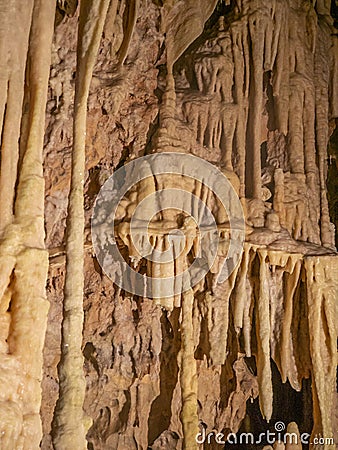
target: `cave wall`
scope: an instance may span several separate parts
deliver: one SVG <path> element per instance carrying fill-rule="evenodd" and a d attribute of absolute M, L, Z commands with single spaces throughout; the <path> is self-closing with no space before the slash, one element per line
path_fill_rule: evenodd
<path fill-rule="evenodd" d="M 6 269 L 1 284 L 2 356 L 1 383 L 8 383 L 9 371 L 18 375 L 11 392 L 2 390 L 2 418 L 13 415 L 11 433 L 2 448 L 20 448 L 29 448 L 29 435 L 41 438 L 37 416 L 40 405 L 39 388 L 42 367 L 42 449 L 65 448 L 61 438 L 67 435 L 70 443 L 78 423 L 80 440 L 87 434 L 88 449 L 162 449 L 197 448 L 194 439 L 200 422 L 208 429 L 236 433 L 247 416 L 245 403 L 250 399 L 258 404 L 263 418 L 277 422 L 279 412 L 273 409 L 274 385 L 270 363 L 273 358 L 282 380 L 295 391 L 302 391 L 306 379 L 312 382 L 313 431 L 300 419 L 299 430 L 332 436 L 336 359 L 336 262 L 333 225 L 330 221 L 327 197 L 327 145 L 337 113 L 337 35 L 333 23 L 331 5 L 326 1 L 277 0 L 268 4 L 252 0 L 214 2 L 98 1 L 98 11 L 84 0 L 81 11 L 75 2 L 57 2 L 54 35 L 45 40 L 45 31 L 37 31 L 48 54 L 48 44 L 52 39 L 50 71 L 48 57 L 39 64 L 50 80 L 44 84 L 46 101 L 40 99 L 40 143 L 35 143 L 41 171 L 43 159 L 45 238 L 41 226 L 41 189 L 30 190 L 22 209 L 40 220 L 36 241 L 31 238 L 13 246 L 13 237 L 29 235 L 27 222 L 20 218 L 20 188 L 15 185 L 24 172 L 25 138 L 35 130 L 26 113 L 34 108 L 34 72 L 27 80 L 26 51 L 35 65 L 33 23 L 38 17 L 39 1 L 30 2 L 31 11 L 20 41 L 13 38 L 9 70 L 2 82 L 6 95 L 0 106 L 4 112 L 1 157 L 1 263 Z M 246 241 L 241 262 L 227 281 L 216 285 L 222 262 L 193 293 L 174 303 L 132 295 L 120 289 L 104 274 L 93 249 L 90 227 L 94 202 L 103 184 L 115 170 L 138 157 L 169 151 L 190 153 L 214 164 L 228 177 L 240 199 L 245 214 Z M 83 342 L 76 345 L 79 369 L 73 380 L 85 389 L 83 411 L 81 393 L 71 429 L 64 393 L 58 390 L 63 375 L 66 389 L 73 371 L 57 372 L 61 354 L 66 354 L 64 336 L 65 301 L 64 284 L 69 260 L 69 195 L 74 167 L 76 116 L 83 72 L 90 82 L 87 103 L 84 186 L 83 270 Z M 20 315 L 20 301 L 35 304 L 26 294 L 27 289 L 43 300 L 46 268 L 43 238 L 50 257 L 46 284 L 49 303 L 48 321 L 40 303 Z M 14 339 L 23 335 L 19 328 L 35 330 L 37 320 L 41 321 L 37 346 L 33 336 L 25 334 L 30 349 L 35 348 L 37 365 L 33 373 L 24 344 Z M 98 48 L 90 76 L 78 43 L 96 39 Z M 35 399 L 21 399 L 17 386 L 26 385 L 30 376 L 37 392 Z M 24 20 L 14 14 L 28 7 L 17 0 L 12 11 L 1 8 L 1 14 L 23 24 Z M 15 130 L 10 129 L 12 142 L 6 145 L 5 125 L 13 122 L 10 105 L 17 114 Z M 32 277 L 31 267 L 41 265 L 45 273 L 36 273 L 36 282 L 20 280 L 20 274 Z M 5 149 L 17 146 L 17 155 L 10 164 Z M 15 58 L 16 46 L 22 49 L 20 73 Z M 103 33 L 91 31 L 89 23 L 99 26 L 101 17 Z M 34 197 L 40 200 L 35 216 L 30 203 Z M 21 97 L 8 101 L 18 85 Z M 10 21 L 1 33 L 8 38 Z M 55 17 L 49 9 L 49 27 Z M 32 403 L 36 421 L 30 421 Z M 18 168 L 9 176 L 6 167 Z M 40 362 L 45 327 L 44 355 Z M 78 34 L 79 15 L 84 24 Z M 129 224 L 127 208 L 122 219 Z M 23 247 L 34 253 L 25 257 Z M 42 125 L 45 105 L 45 130 Z"/>

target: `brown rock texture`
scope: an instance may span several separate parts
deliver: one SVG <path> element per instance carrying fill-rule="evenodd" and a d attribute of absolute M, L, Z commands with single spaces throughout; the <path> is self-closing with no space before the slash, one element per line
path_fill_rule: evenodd
<path fill-rule="evenodd" d="M 127 450 L 221 449 L 214 439 L 199 446 L 195 439 L 198 432 L 232 433 L 247 432 L 258 434 L 282 420 L 290 433 L 311 433 L 311 448 L 329 450 L 335 448 L 333 441 L 315 444 L 314 437 L 332 438 L 337 426 L 336 372 L 337 304 L 337 258 L 334 243 L 334 221 L 338 90 L 338 38 L 335 2 L 298 0 L 212 0 L 132 0 L 58 1 L 55 9 L 40 0 L 14 0 L 10 6 L 0 3 L 0 57 L 0 124 L 2 128 L 0 178 L 0 449 Z M 139 157 L 150 156 L 148 170 L 154 170 L 157 155 L 168 153 L 198 156 L 226 176 L 243 211 L 243 248 L 237 252 L 238 264 L 226 258 L 233 230 L 229 216 L 239 219 L 234 201 L 226 212 L 215 195 L 216 183 L 207 186 L 208 174 L 197 180 L 190 179 L 188 164 L 180 166 L 179 176 L 151 175 L 127 192 L 118 210 L 118 223 L 109 222 L 127 263 L 143 276 L 164 278 L 167 270 L 176 278 L 195 257 L 207 260 L 215 237 L 201 225 L 199 230 L 184 212 L 182 197 L 176 198 L 177 207 L 147 218 L 152 223 L 147 231 L 154 251 L 165 248 L 172 229 L 179 230 L 186 239 L 183 255 L 176 259 L 179 244 L 172 244 L 173 262 L 163 266 L 136 255 L 130 229 L 136 206 L 149 194 L 178 187 L 202 200 L 213 216 L 219 241 L 214 259 L 202 280 L 185 291 L 151 298 L 121 290 L 117 279 L 123 264 L 113 266 L 113 280 L 106 275 L 90 229 L 103 224 L 92 213 L 101 188 L 111 175 Z M 264 442 L 249 448 L 301 449 L 302 445 Z M 197 252 L 203 232 L 208 246 Z"/>

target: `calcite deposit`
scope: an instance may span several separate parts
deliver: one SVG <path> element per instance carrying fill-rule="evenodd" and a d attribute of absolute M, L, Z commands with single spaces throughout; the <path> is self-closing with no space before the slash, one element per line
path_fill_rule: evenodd
<path fill-rule="evenodd" d="M 225 437 L 245 432 L 255 434 L 276 429 L 278 421 L 299 438 L 298 443 L 262 441 L 251 449 L 308 449 L 299 436 L 309 433 L 310 449 L 333 450 L 338 441 L 336 369 L 337 365 L 337 261 L 333 212 L 336 194 L 331 191 L 336 139 L 330 140 L 338 119 L 338 39 L 336 2 L 300 0 L 92 0 L 70 1 L 14 0 L 0 3 L 0 132 L 0 449 L 179 450 L 222 448 L 214 439 L 201 445 L 196 440 L 197 433 L 222 433 Z M 117 193 L 124 181 L 131 183 L 113 215 L 106 214 L 113 201 L 102 195 L 109 177 L 124 172 L 125 179 L 110 192 Z M 120 282 L 127 266 L 133 268 L 133 276 L 149 280 L 140 293 Z M 144 157 L 141 168 L 148 176 L 135 182 L 127 167 Z M 175 174 L 159 173 L 166 155 L 175 155 Z M 205 270 L 196 283 L 188 269 L 196 259 Z M 122 254 L 122 261 L 111 260 L 110 238 Z M 227 181 L 225 206 L 217 193 L 223 176 Z M 199 166 L 199 159 L 211 165 L 194 178 L 190 176 Z M 165 253 L 169 260 L 156 260 L 155 255 Z M 161 194 L 171 192 L 172 204 Z M 231 241 L 239 243 L 231 254 Z"/>

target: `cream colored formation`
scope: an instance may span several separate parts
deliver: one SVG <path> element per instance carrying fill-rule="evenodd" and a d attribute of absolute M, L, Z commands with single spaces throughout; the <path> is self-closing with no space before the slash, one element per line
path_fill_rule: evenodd
<path fill-rule="evenodd" d="M 84 358 L 82 352 L 83 311 L 84 265 L 84 231 L 85 225 L 84 202 L 84 194 L 86 147 L 86 128 L 88 95 L 94 67 L 107 14 L 109 9 L 110 19 L 113 23 L 117 10 L 117 2 L 82 0 L 79 16 L 77 59 L 77 72 L 74 105 L 73 140 L 71 182 L 67 220 L 66 255 L 66 272 L 64 292 L 62 332 L 62 346 L 61 359 L 58 367 L 59 383 L 59 398 L 54 412 L 53 429 L 53 448 L 62 450 L 70 448 L 87 449 L 86 434 L 91 424 L 90 418 L 84 416 L 83 409 L 85 394 L 85 379 L 83 369 Z M 135 0 L 129 10 L 127 26 L 117 57 L 117 64 L 122 65 L 126 56 L 135 22 L 137 4 Z"/>
<path fill-rule="evenodd" d="M 1 333 L 0 349 L 1 353 L 0 370 L 1 389 L 0 400 L 0 447 L 4 450 L 34 449 L 39 447 L 42 436 L 40 415 L 42 367 L 42 352 L 47 324 L 48 304 L 45 290 L 48 268 L 48 253 L 45 249 L 44 214 L 43 145 L 45 115 L 55 15 L 55 3 L 37 0 L 28 2 L 19 0 L 10 3 L 0 2 L 1 27 L 0 31 L 1 79 L 0 120 L 2 132 L 0 189 L 1 244 L 0 249 L 0 313 Z M 55 413 L 54 448 L 86 448 L 85 435 L 90 423 L 83 416 L 82 408 L 85 390 L 82 353 L 83 291 L 83 234 L 84 230 L 83 189 L 85 165 L 85 145 L 87 98 L 93 69 L 107 12 L 109 1 L 93 2 L 84 0 L 81 4 L 78 53 L 78 71 L 75 102 L 72 182 L 69 200 L 67 248 L 67 272 L 65 288 L 62 353 L 59 370 L 60 384 L 60 397 Z M 122 41 L 119 60 L 122 65 L 132 32 L 129 26 L 129 33 Z M 130 13 L 132 25 L 136 9 L 136 2 Z M 113 15 L 117 7 L 116 1 L 111 7 Z M 61 1 L 59 7 L 68 9 Z M 68 8 L 72 9 L 74 5 L 69 3 Z"/>
<path fill-rule="evenodd" d="M 262 226 L 264 207 L 261 203 L 272 197 L 271 186 L 275 187 L 274 208 L 278 213 L 281 225 L 287 229 L 295 239 L 306 240 L 331 247 L 333 242 L 333 234 L 329 219 L 325 187 L 326 171 L 326 152 L 328 140 L 328 118 L 334 111 L 337 98 L 328 96 L 337 82 L 337 65 L 324 63 L 323 59 L 335 58 L 335 40 L 330 37 L 334 32 L 328 4 L 323 1 L 316 2 L 315 9 L 308 2 L 294 1 L 251 2 L 243 0 L 239 2 L 234 19 L 228 25 L 221 16 L 215 32 L 191 55 L 185 69 L 191 89 L 180 89 L 183 117 L 191 125 L 196 141 L 211 150 L 213 155 L 221 154 L 219 160 L 228 171 L 235 171 L 240 181 L 240 195 L 251 198 L 248 210 L 255 209 L 260 212 L 253 219 L 255 226 Z M 264 150 L 267 154 L 265 163 L 261 157 Z"/>
<path fill-rule="evenodd" d="M 207 324 L 210 349 L 208 365 L 224 365 L 230 345 L 227 341 L 230 320 L 234 326 L 245 356 L 256 356 L 260 407 L 265 420 L 271 419 L 273 396 L 271 358 L 275 361 L 284 383 L 287 379 L 295 390 L 300 391 L 303 378 L 312 378 L 314 433 L 330 437 L 337 356 L 335 347 L 337 334 L 337 259 L 333 250 L 333 231 L 329 219 L 326 192 L 326 152 L 329 134 L 327 118 L 336 116 L 338 64 L 335 58 L 336 39 L 329 45 L 333 28 L 328 3 L 323 0 L 312 2 L 277 0 L 271 2 L 244 0 L 238 2 L 231 23 L 222 16 L 197 49 L 184 53 L 199 36 L 217 4 L 206 0 L 166 1 L 163 6 L 162 30 L 166 35 L 166 90 L 160 110 L 160 128 L 153 142 L 153 151 L 191 152 L 215 163 L 230 180 L 239 196 L 246 214 L 247 238 L 241 260 L 226 283 L 218 285 L 217 280 L 224 261 L 224 248 L 219 249 L 217 262 L 206 279 L 177 298 L 159 300 L 160 305 L 168 309 L 181 308 L 181 350 L 178 356 L 182 405 L 183 449 L 197 449 L 195 438 L 198 427 L 197 401 L 199 388 L 195 352 L 198 345 L 201 321 L 195 318 L 197 295 Z M 0 55 L 1 59 L 0 122 L 2 132 L 0 190 L 0 447 L 4 450 L 38 448 L 42 433 L 39 414 L 41 400 L 42 354 L 48 309 L 45 291 L 48 263 L 44 242 L 43 135 L 55 7 L 53 2 L 38 0 L 0 2 Z M 59 369 L 60 397 L 55 411 L 53 445 L 58 449 L 86 449 L 85 435 L 90 423 L 84 416 L 82 408 L 85 392 L 82 351 L 83 301 L 83 233 L 84 229 L 83 190 L 85 175 L 85 140 L 88 91 L 106 17 L 113 25 L 118 2 L 82 0 L 80 9 L 74 117 L 71 190 L 69 195 L 66 277 L 62 332 L 62 354 Z M 131 1 L 115 63 L 121 67 L 125 61 L 139 9 L 137 1 Z M 132 258 L 133 250 L 126 231 L 133 210 L 127 202 L 119 232 Z M 188 254 L 199 246 L 195 235 L 183 262 L 166 268 L 174 274 L 186 267 Z M 166 235 L 161 220 L 154 224 L 154 234 Z M 201 184 L 190 181 L 185 187 L 202 194 Z M 148 267 L 150 275 L 164 275 L 155 263 Z M 221 211 L 216 223 L 223 234 L 224 215 Z M 174 71 L 174 63 L 180 60 L 180 76 Z M 194 229 L 187 220 L 184 224 L 190 233 Z M 329 444 L 316 448 L 333 449 Z M 173 215 L 168 218 L 175 223 L 177 216 Z M 154 180 L 165 186 L 165 180 Z"/>
<path fill-rule="evenodd" d="M 85 437 L 90 425 L 90 419 L 83 416 L 83 404 L 85 396 L 85 380 L 83 370 L 82 337 L 83 322 L 84 250 L 84 205 L 85 153 L 87 105 L 90 84 L 97 53 L 110 0 L 104 0 L 95 2 L 83 0 L 81 4 L 79 24 L 77 59 L 77 75 L 75 91 L 74 123 L 71 179 L 67 223 L 66 255 L 67 255 L 63 308 L 62 337 L 62 349 L 61 358 L 58 369 L 59 381 L 59 399 L 55 409 L 53 426 L 54 430 L 53 440 L 54 448 L 61 450 L 71 448 L 86 449 L 87 445 Z"/>
<path fill-rule="evenodd" d="M 45 108 L 47 93 L 55 7 L 50 1 L 17 1 L 0 3 L 1 24 L 0 34 L 1 74 L 0 126 L 2 131 L 0 197 L 1 240 L 0 249 L 0 319 L 1 323 L 0 348 L 0 447 L 5 450 L 38 448 L 42 435 L 39 412 L 41 403 L 42 353 L 47 322 L 48 306 L 45 290 L 48 267 L 48 254 L 44 246 L 44 210 L 43 145 Z"/>
<path fill-rule="evenodd" d="M 184 295 L 155 300 L 169 311 L 175 306 L 182 309 L 182 347 L 179 359 L 181 370 L 182 407 L 181 418 L 184 430 L 191 430 L 184 433 L 184 449 L 196 448 L 193 430 L 197 428 L 197 410 L 198 386 L 194 354 L 199 344 L 201 322 L 195 320 L 194 296 L 204 291 L 204 298 L 200 301 L 205 311 L 210 346 L 209 365 L 223 365 L 230 350 L 227 341 L 230 317 L 242 346 L 241 351 L 248 357 L 254 355 L 256 359 L 260 406 L 263 417 L 269 422 L 273 411 L 273 386 L 271 368 L 271 358 L 276 363 L 284 383 L 288 381 L 296 391 L 302 390 L 302 381 L 311 375 L 314 410 L 314 425 L 313 436 L 322 435 L 329 437 L 333 435 L 331 420 L 334 405 L 335 373 L 337 362 L 335 347 L 337 333 L 336 326 L 337 311 L 336 302 L 338 273 L 335 255 L 320 247 L 297 243 L 291 238 L 265 244 L 255 243 L 255 232 L 251 232 L 245 244 L 241 261 L 224 284 L 217 285 L 217 280 L 224 263 L 224 252 L 220 244 L 216 260 L 220 258 L 223 264 L 213 264 L 208 277 Z M 191 239 L 188 253 L 180 264 L 174 261 L 171 268 L 152 262 L 148 267 L 148 276 L 164 277 L 179 275 L 187 266 L 188 254 L 194 254 L 199 245 L 199 239 L 196 234 Z M 150 241 L 155 243 L 156 249 L 162 249 L 166 238 L 165 229 L 169 222 L 161 221 L 150 229 Z M 126 238 L 126 227 L 120 227 L 117 231 L 128 248 L 133 259 L 132 237 Z"/>
<path fill-rule="evenodd" d="M 337 78 L 336 66 L 329 72 L 320 62 L 325 38 L 329 40 L 332 21 L 326 4 L 318 2 L 315 9 L 304 2 L 275 1 L 270 3 L 243 1 L 238 4 L 237 17 L 228 25 L 223 17 L 219 19 L 216 31 L 195 51 L 186 55 L 180 70 L 185 76 L 185 83 L 180 76 L 176 88 L 172 66 L 196 37 L 194 31 L 200 29 L 201 19 L 193 5 L 180 2 L 173 6 L 168 3 L 164 19 L 167 42 L 167 83 L 160 114 L 160 128 L 153 145 L 153 151 L 192 152 L 202 157 L 206 155 L 227 175 L 241 198 L 246 214 L 248 236 L 241 263 L 222 287 L 209 280 L 217 277 L 223 265 L 212 267 L 208 278 L 193 289 L 195 293 L 204 292 L 210 349 L 210 364 L 223 365 L 228 352 L 227 339 L 230 314 L 246 356 L 256 356 L 260 409 L 267 422 L 272 418 L 273 394 L 271 359 L 275 361 L 284 382 L 289 381 L 294 390 L 301 391 L 303 379 L 311 377 L 313 381 L 314 427 L 312 437 L 319 435 L 332 436 L 333 397 L 337 360 L 334 348 L 337 334 L 336 326 L 337 260 L 333 250 L 333 230 L 329 220 L 325 188 L 326 169 L 325 154 L 328 141 L 329 90 Z M 199 344 L 192 336 L 200 336 L 193 318 L 193 301 L 188 302 L 191 307 L 191 320 L 186 317 L 185 304 L 192 294 L 188 292 L 179 299 L 163 298 L 159 303 L 167 309 L 182 305 L 182 352 L 186 365 L 181 366 L 181 380 L 183 439 L 183 449 L 197 448 L 194 435 L 186 431 L 197 428 L 196 404 L 192 407 L 192 399 L 198 398 L 194 352 Z M 128 226 L 134 208 L 132 202 L 124 205 L 120 214 L 124 221 L 117 232 L 129 250 L 131 258 L 136 258 Z M 163 277 L 180 272 L 176 260 L 171 269 L 155 263 L 148 264 L 148 275 Z M 165 241 L 168 222 L 164 219 L 148 230 L 153 242 Z M 170 188 L 172 180 L 168 178 L 164 181 L 147 179 L 148 190 Z M 206 200 L 196 182 L 181 180 L 177 184 Z M 199 240 L 196 234 L 190 243 L 191 253 L 195 255 Z M 170 219 L 179 228 L 179 217 L 173 212 Z M 273 107 L 275 112 L 274 123 L 267 123 Z M 187 20 L 197 24 L 195 28 L 184 27 Z M 135 198 L 146 194 L 143 184 Z M 331 445 L 319 445 L 315 448 L 335 448 Z M 207 12 L 204 21 L 209 17 L 206 5 L 200 9 Z M 215 215 L 219 228 L 223 222 Z M 266 147 L 265 161 L 261 156 Z M 265 83 L 271 87 L 269 95 Z M 218 257 L 223 256 L 220 247 Z"/>

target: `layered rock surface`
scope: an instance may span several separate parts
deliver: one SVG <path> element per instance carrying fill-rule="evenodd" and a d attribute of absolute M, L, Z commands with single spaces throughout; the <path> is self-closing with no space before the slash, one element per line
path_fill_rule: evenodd
<path fill-rule="evenodd" d="M 337 36 L 328 2 L 294 0 L 219 2 L 121 0 L 94 4 L 84 0 L 81 11 L 74 2 L 58 2 L 53 43 L 49 52 L 54 11 L 38 1 L 15 2 L 9 7 L 1 5 L 3 42 L 10 42 L 9 50 L 2 46 L 0 122 L 2 127 L 0 191 L 1 195 L 0 368 L 0 448 L 38 448 L 62 448 L 75 431 L 89 449 L 196 449 L 195 435 L 201 428 L 227 433 L 245 429 L 257 431 L 246 401 L 252 400 L 266 421 L 279 420 L 277 399 L 285 383 L 304 396 L 301 407 L 313 409 L 306 420 L 285 412 L 288 421 L 296 420 L 300 431 L 330 437 L 336 428 L 334 406 L 337 322 L 337 262 L 326 192 L 328 142 L 332 120 L 337 116 Z M 225 259 L 220 250 L 209 274 L 196 286 L 175 298 L 154 300 L 122 291 L 103 273 L 94 252 L 90 230 L 94 201 L 101 187 L 113 172 L 137 156 L 167 152 L 190 153 L 210 162 L 227 176 L 239 198 L 245 214 L 246 240 L 240 260 L 227 280 L 217 283 Z M 72 332 L 65 341 L 65 305 L 63 292 L 67 265 L 72 257 L 66 239 L 66 222 L 71 173 L 78 147 L 74 134 L 83 132 L 76 120 L 72 127 L 73 113 L 79 110 L 79 98 L 85 102 L 82 111 L 87 109 L 85 171 L 78 170 L 84 184 L 84 223 L 77 230 L 83 237 L 84 256 L 73 250 L 84 266 L 83 307 L 83 342 L 74 341 L 78 369 L 73 378 L 72 365 L 58 373 L 57 365 L 73 343 Z M 116 232 L 122 242 L 127 263 L 133 264 L 135 255 L 126 229 L 132 217 L 133 201 L 128 197 L 120 212 L 120 225 Z M 85 385 L 85 397 L 72 420 L 79 428 L 68 429 L 67 386 Z M 223 241 L 230 235 L 216 203 L 208 196 Z M 85 52 L 97 38 L 99 46 L 90 59 L 95 62 L 91 76 Z M 166 240 L 166 226 L 161 217 L 154 225 L 154 234 Z M 47 269 L 45 244 L 49 252 L 47 295 L 50 305 L 48 324 L 44 287 Z M 205 199 L 201 185 L 185 183 L 185 189 Z M 90 83 L 88 99 L 79 90 L 81 75 Z M 73 307 L 82 310 L 82 280 Z M 156 179 L 153 185 L 168 188 L 177 181 Z M 79 14 L 82 21 L 82 46 L 77 47 Z M 190 258 L 198 244 L 194 235 L 186 256 Z M 184 231 L 184 221 L 174 215 L 175 227 Z M 42 430 L 38 415 L 41 401 L 40 384 L 42 373 Z M 146 269 L 151 277 L 158 270 L 155 263 Z M 59 393 L 59 419 L 53 418 Z M 81 338 L 81 313 L 75 329 Z M 20 24 L 20 33 L 14 37 L 15 22 Z M 42 160 L 44 164 L 45 194 L 42 185 Z M 305 388 L 311 379 L 311 400 Z M 314 448 L 332 449 L 329 442 Z M 46 126 L 41 129 L 46 105 Z M 41 356 L 46 324 L 47 328 L 42 360 Z M 46 234 L 44 241 L 42 222 L 44 217 Z M 276 365 L 281 381 L 273 374 Z M 72 215 L 72 199 L 67 214 Z"/>

